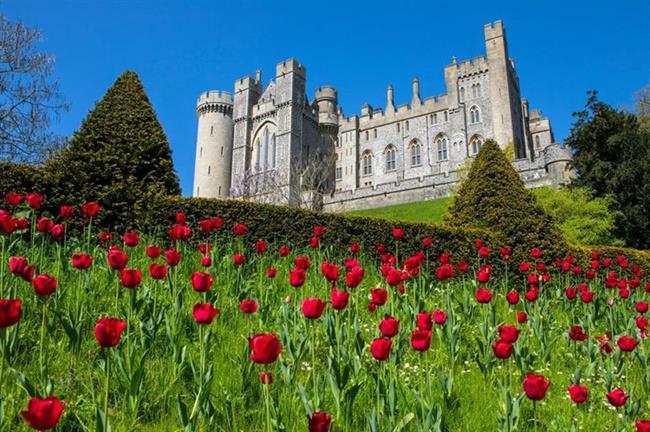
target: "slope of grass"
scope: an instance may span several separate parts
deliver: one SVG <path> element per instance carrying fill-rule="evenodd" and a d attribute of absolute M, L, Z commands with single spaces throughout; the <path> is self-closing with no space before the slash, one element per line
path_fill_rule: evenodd
<path fill-rule="evenodd" d="M 401 204 L 385 207 L 351 211 L 350 214 L 368 217 L 396 220 L 411 222 L 420 222 L 424 223 L 437 224 L 441 223 L 444 215 L 446 213 L 450 198 L 441 198 L 439 199 Z"/>

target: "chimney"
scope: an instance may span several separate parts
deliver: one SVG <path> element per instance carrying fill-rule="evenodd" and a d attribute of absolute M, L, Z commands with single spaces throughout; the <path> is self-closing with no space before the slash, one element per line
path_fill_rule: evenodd
<path fill-rule="evenodd" d="M 389 113 L 393 113 L 395 112 L 395 108 L 393 98 L 393 89 L 392 85 L 388 85 L 387 90 L 387 101 L 386 112 Z"/>
<path fill-rule="evenodd" d="M 417 78 L 414 78 L 412 84 L 412 94 L 413 92 L 411 106 L 416 107 L 421 105 L 421 101 L 419 93 L 419 82 Z"/>
<path fill-rule="evenodd" d="M 261 71 L 260 69 L 256 69 L 255 76 L 255 81 L 258 83 L 262 82 L 261 81 Z"/>

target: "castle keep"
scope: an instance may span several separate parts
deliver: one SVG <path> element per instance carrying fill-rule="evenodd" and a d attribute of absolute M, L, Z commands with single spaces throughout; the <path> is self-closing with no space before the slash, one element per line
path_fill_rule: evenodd
<path fill-rule="evenodd" d="M 502 148 L 514 152 L 513 165 L 528 187 L 563 184 L 572 180 L 571 153 L 554 141 L 550 121 L 537 110 L 529 108 L 528 101 L 521 96 L 519 79 L 508 53 L 505 28 L 500 21 L 484 26 L 486 55 L 460 62 L 455 60 L 443 70 L 447 93 L 421 99 L 418 79 L 413 79 L 411 103 L 395 107 L 392 86 L 388 85 L 384 109 L 363 105 L 360 114 L 346 117 L 338 103 L 336 88 L 326 86 L 318 88 L 311 103 L 305 91 L 306 68 L 293 58 L 276 65 L 275 78 L 263 87 L 260 71 L 235 82 L 234 93 L 211 91 L 201 95 L 197 101 L 198 131 L 193 196 L 202 197 L 239 198 L 284 205 L 305 206 L 332 211 L 374 207 L 446 196 L 458 181 L 460 171 L 466 167 L 467 160 L 475 156 L 486 139 L 495 139 Z"/>

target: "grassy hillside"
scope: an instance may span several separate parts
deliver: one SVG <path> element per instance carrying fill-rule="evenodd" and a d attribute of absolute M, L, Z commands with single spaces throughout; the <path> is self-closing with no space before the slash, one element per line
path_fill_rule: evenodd
<path fill-rule="evenodd" d="M 351 211 L 350 214 L 369 217 L 397 220 L 411 222 L 419 222 L 437 224 L 442 222 L 442 219 L 447 210 L 450 198 L 439 198 L 441 199 L 401 204 L 379 208 Z"/>

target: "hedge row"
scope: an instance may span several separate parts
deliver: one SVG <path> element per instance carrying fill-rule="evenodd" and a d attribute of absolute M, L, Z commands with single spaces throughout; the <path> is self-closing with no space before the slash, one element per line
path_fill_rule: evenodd
<path fill-rule="evenodd" d="M 645 269 L 646 272 L 650 273 L 650 250 L 644 250 L 622 247 L 599 245 L 575 245 L 571 247 L 571 252 L 576 258 L 582 262 L 589 262 L 592 251 L 598 251 L 604 256 L 610 257 L 612 258 L 619 255 L 624 255 L 630 262 L 638 264 Z"/>
<path fill-rule="evenodd" d="M 167 197 L 150 200 L 138 224 L 143 231 L 154 232 L 173 225 L 176 212 L 181 211 L 186 213 L 188 222 L 195 225 L 199 220 L 218 216 L 224 218 L 224 228 L 216 234 L 221 237 L 232 236 L 231 227 L 237 223 L 245 223 L 248 228 L 246 241 L 251 243 L 258 239 L 264 239 L 274 244 L 290 243 L 294 245 L 307 245 L 313 234 L 313 227 L 320 225 L 327 229 L 322 243 L 332 246 L 341 253 L 345 253 L 353 242 L 359 243 L 363 250 L 373 250 L 377 244 L 384 243 L 388 251 L 394 251 L 395 240 L 392 236 L 392 229 L 397 226 L 404 230 L 405 236 L 399 243 L 400 255 L 422 250 L 422 238 L 429 236 L 434 242 L 429 250 L 432 257 L 452 250 L 455 259 L 466 259 L 476 256 L 473 241 L 479 237 L 496 248 L 497 239 L 485 230 L 453 228 L 413 223 L 397 223 L 393 221 L 337 214 L 312 212 L 307 210 L 260 204 L 237 200 L 206 199 L 198 198 Z"/>
<path fill-rule="evenodd" d="M 0 162 L 0 197 L 4 198 L 7 192 L 27 193 L 34 192 L 44 193 L 42 185 L 42 169 L 40 168 L 25 164 L 18 164 L 6 162 Z"/>

